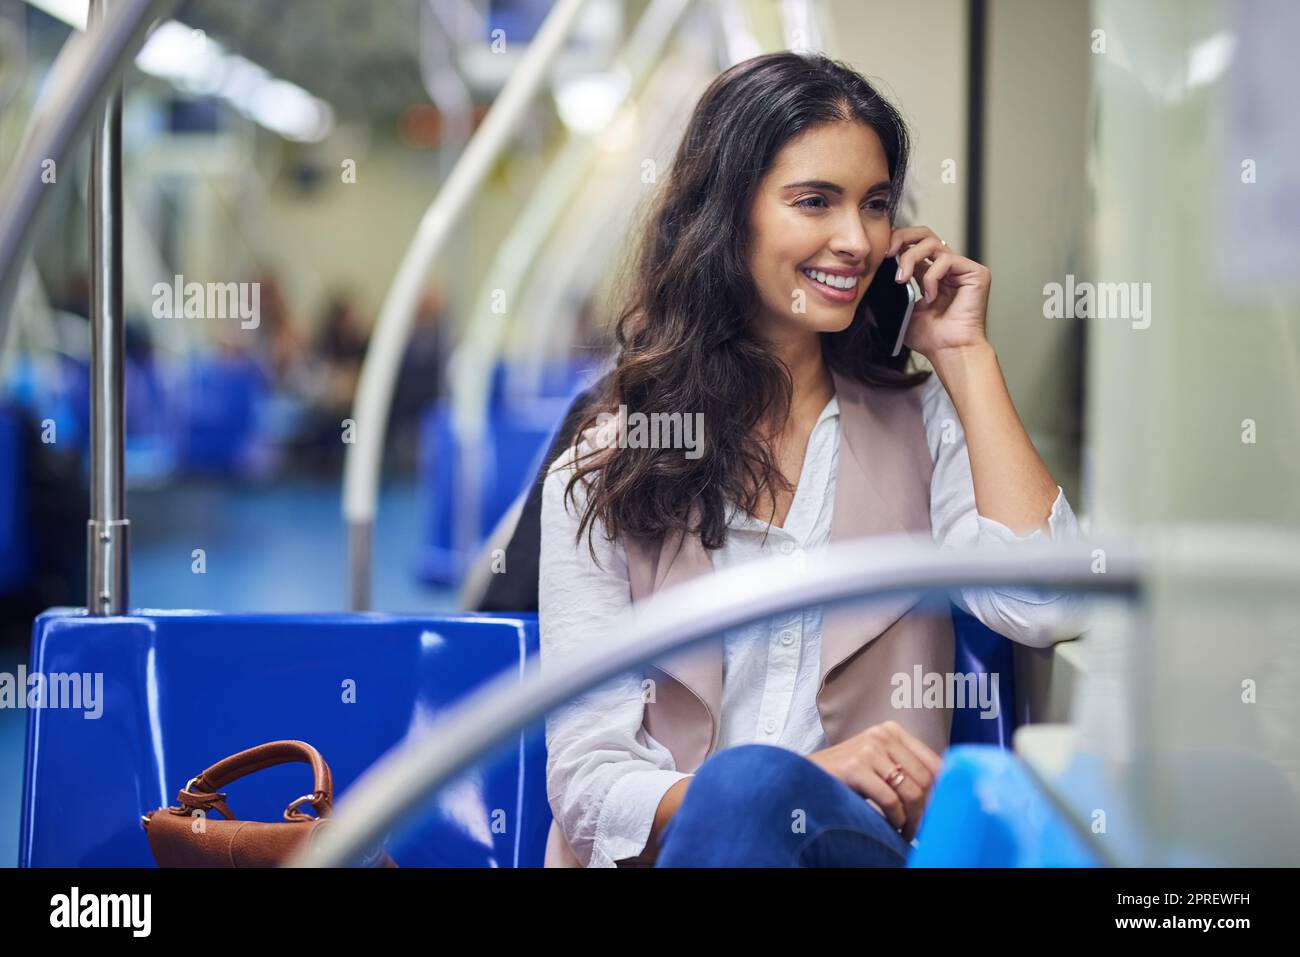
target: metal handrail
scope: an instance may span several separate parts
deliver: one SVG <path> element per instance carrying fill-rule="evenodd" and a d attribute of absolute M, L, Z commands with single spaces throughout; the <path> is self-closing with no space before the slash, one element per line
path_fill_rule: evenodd
<path fill-rule="evenodd" d="M 691 55 L 687 44 L 699 44 L 701 39 L 685 29 L 679 31 L 678 45 L 659 60 L 632 106 L 637 112 L 636 146 L 619 146 L 620 134 L 616 128 L 606 157 L 594 164 L 580 201 L 564 212 L 549 241 L 538 247 L 529 279 L 514 301 L 527 304 L 528 317 L 514 342 L 503 390 L 510 399 L 529 398 L 539 394 L 546 365 L 567 349 L 571 354 L 580 310 L 575 306 L 591 300 L 599 285 L 607 279 L 611 262 L 628 251 L 623 237 L 628 235 L 638 208 L 644 208 L 647 191 L 627 188 L 625 163 L 632 155 L 647 160 L 662 160 L 661 168 L 667 168 L 681 133 L 681 116 L 686 115 L 715 74 L 695 76 L 682 62 Z"/>
<path fill-rule="evenodd" d="M 558 151 L 500 243 L 469 313 L 470 321 L 448 364 L 453 412 L 452 434 L 459 453 L 453 488 L 458 502 L 452 530 L 452 550 L 463 555 L 472 551 L 479 538 L 482 518 L 476 493 L 484 486 L 483 455 L 493 370 L 501 354 L 509 319 L 519 308 L 492 309 L 493 299 L 500 294 L 511 304 L 533 302 L 521 291 L 528 273 L 537 269 L 538 256 L 558 223 L 573 206 L 583 206 L 574 199 L 588 188 L 593 160 L 597 156 L 601 134 L 581 136 L 573 133 Z M 682 19 L 694 5 L 694 0 L 650 0 L 613 61 L 611 71 L 622 73 L 627 82 L 617 110 L 635 101 Z M 610 246 L 608 230 L 593 226 L 595 232 Z M 545 322 L 544 308 L 534 316 Z M 591 206 L 601 212 L 600 203 Z"/>
<path fill-rule="evenodd" d="M 152 22 L 172 8 L 177 0 L 118 0 L 112 7 L 112 16 L 88 33 L 72 36 L 58 56 L 51 73 L 49 92 L 33 117 L 24 141 L 0 190 L 0 341 L 4 341 L 19 270 L 31 242 L 31 228 L 51 186 L 40 178 L 46 161 L 54 161 L 56 171 L 62 166 L 78 136 L 86 130 L 97 107 L 107 99 L 116 76 L 142 44 Z"/>
<path fill-rule="evenodd" d="M 386 754 L 351 788 L 338 808 L 333 828 L 290 864 L 296 866 L 339 866 L 357 859 L 433 792 L 488 751 L 570 699 L 618 675 L 739 626 L 813 605 L 831 605 L 906 593 L 946 593 L 954 588 L 1039 584 L 1063 590 L 1135 595 L 1151 561 L 1142 548 L 1130 542 L 1029 542 L 1015 549 L 944 550 L 910 536 L 884 536 L 834 544 L 808 557 L 802 572 L 792 572 L 790 559 L 775 558 L 721 570 L 660 593 L 608 624 L 609 640 L 544 664 L 531 660 L 522 679 L 513 670 L 489 682 L 462 705 Z M 1105 548 L 1105 573 L 1096 572 L 1096 548 Z M 1221 541 L 1200 554 L 1221 557 Z M 1291 559 L 1291 571 L 1300 580 L 1300 559 Z M 1248 561 L 1233 571 L 1259 566 Z"/>
<path fill-rule="evenodd" d="M 608 640 L 541 666 L 530 660 L 523 677 L 511 670 L 485 685 L 460 706 L 386 754 L 351 787 L 338 806 L 333 829 L 290 861 L 290 866 L 340 866 L 356 860 L 437 789 L 493 748 L 563 703 L 608 680 L 735 627 L 813 605 L 835 606 L 870 598 L 919 592 L 932 595 L 970 587 L 1046 586 L 1067 592 L 1108 593 L 1138 599 L 1163 580 L 1173 579 L 1208 589 L 1226 584 L 1300 583 L 1300 535 L 1248 527 L 1172 527 L 1147 527 L 1133 538 L 1064 542 L 1027 542 L 1012 548 L 939 549 L 932 543 L 908 536 L 884 536 L 837 543 L 808 556 L 802 572 L 792 572 L 790 559 L 774 558 L 721 570 L 659 593 L 608 623 Z M 1057 619 L 1058 638 L 1078 634 L 1087 621 L 1081 604 Z"/>

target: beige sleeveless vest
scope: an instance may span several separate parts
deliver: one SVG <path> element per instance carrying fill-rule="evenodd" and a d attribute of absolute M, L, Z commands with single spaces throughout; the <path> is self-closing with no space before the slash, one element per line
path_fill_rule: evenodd
<path fill-rule="evenodd" d="M 894 674 L 911 675 L 918 664 L 924 672 L 950 673 L 953 669 L 954 643 L 951 614 L 918 605 L 922 595 L 912 594 L 877 600 L 871 604 L 826 611 L 820 643 L 820 681 L 817 704 L 828 743 L 834 745 L 871 726 L 893 719 L 939 753 L 947 747 L 952 715 L 950 708 L 894 708 L 890 703 Z M 921 389 L 895 390 L 867 386 L 833 373 L 841 431 L 830 539 L 834 541 L 906 533 L 931 541 L 930 488 L 933 463 L 926 439 L 920 405 Z M 656 700 L 646 705 L 644 729 L 672 753 L 677 771 L 694 772 L 713 751 L 717 740 L 723 676 L 723 649 L 721 637 L 648 666 L 647 675 L 656 681 Z M 677 535 L 659 545 L 625 539 L 632 602 L 640 601 L 659 591 L 713 570 L 712 561 L 696 536 Z M 581 866 L 556 824 L 552 821 L 545 854 L 545 866 Z"/>

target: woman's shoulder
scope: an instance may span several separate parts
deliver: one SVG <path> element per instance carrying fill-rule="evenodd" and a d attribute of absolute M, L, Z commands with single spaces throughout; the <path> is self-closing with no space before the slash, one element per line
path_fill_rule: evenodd
<path fill-rule="evenodd" d="M 588 569 L 588 549 L 575 544 L 574 535 L 587 511 L 593 487 L 605 449 L 599 438 L 589 429 L 578 434 L 548 468 L 542 491 L 541 522 L 543 529 L 543 564 L 565 555 L 561 560 L 570 561 L 575 555 L 584 570 Z M 597 569 L 626 569 L 625 544 L 621 537 L 609 538 L 601 514 L 588 515 L 591 524 L 588 540 L 594 549 Z M 562 548 L 552 544 L 556 551 L 548 552 L 547 542 L 566 543 Z M 581 466 L 583 474 L 574 482 Z"/>
<path fill-rule="evenodd" d="M 542 491 L 542 510 L 544 519 L 560 521 L 576 520 L 585 513 L 592 489 L 609 450 L 608 436 L 597 425 L 578 432 L 548 468 Z"/>
<path fill-rule="evenodd" d="M 558 473 L 568 473 L 566 479 L 576 472 L 579 466 L 584 469 L 599 468 L 609 447 L 608 437 L 602 426 L 596 425 L 580 431 L 556 458 L 548 469 L 548 480 Z"/>

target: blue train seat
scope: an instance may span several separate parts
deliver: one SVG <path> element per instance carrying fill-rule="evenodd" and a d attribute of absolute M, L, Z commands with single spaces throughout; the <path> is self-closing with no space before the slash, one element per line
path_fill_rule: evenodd
<path fill-rule="evenodd" d="M 536 618 L 496 616 L 405 618 L 376 614 L 297 616 L 145 611 L 130 616 L 96 619 L 66 608 L 45 613 L 35 621 L 29 672 L 102 675 L 102 691 L 81 710 L 46 707 L 29 709 L 19 856 L 20 866 L 151 866 L 153 861 L 139 817 L 155 807 L 175 803 L 176 792 L 192 776 L 220 758 L 265 741 L 296 737 L 317 746 L 331 767 L 338 796 L 383 753 L 492 676 L 520 666 L 537 648 Z M 544 739 L 540 726 L 484 760 L 441 791 L 413 824 L 387 844 L 398 864 L 437 866 L 541 866 L 550 816 L 546 795 Z M 230 785 L 230 804 L 239 818 L 278 821 L 287 802 L 309 789 L 309 773 L 303 765 L 271 768 Z"/>
<path fill-rule="evenodd" d="M 86 450 L 89 444 L 89 403 L 88 367 L 85 362 L 59 353 L 38 357 L 25 354 L 15 356 L 5 388 L 8 397 L 27 411 L 42 429 L 47 421 L 53 424 L 55 441 L 62 447 Z"/>
<path fill-rule="evenodd" d="M 270 380 L 260 366 L 248 356 L 214 355 L 195 356 L 190 363 L 180 442 L 184 468 L 189 473 L 256 477 L 266 472 L 272 463 L 272 455 L 263 422 L 263 413 L 271 392 Z"/>
<path fill-rule="evenodd" d="M 1098 858 L 1045 795 L 1018 758 L 1004 748 L 981 745 L 954 746 L 946 753 L 943 768 L 930 797 L 914 849 L 907 860 L 910 867 L 1099 867 Z"/>
<path fill-rule="evenodd" d="M 493 369 L 485 441 L 480 453 L 483 480 L 479 487 L 477 540 L 468 552 L 462 552 L 455 541 L 456 517 L 465 506 L 459 499 L 457 475 L 462 455 L 453 427 L 452 400 L 435 402 L 421 420 L 419 465 L 421 493 L 425 511 L 425 543 L 417 572 L 419 579 L 435 585 L 459 584 L 478 550 L 539 470 L 545 453 L 576 396 L 589 385 L 594 372 L 585 359 L 545 365 L 536 386 L 539 394 L 521 398 L 508 395 L 509 369 L 501 362 Z"/>
<path fill-rule="evenodd" d="M 1014 642 L 990 629 L 976 618 L 953 603 L 951 607 L 954 627 L 954 673 L 963 675 L 996 676 L 997 709 L 985 709 L 977 702 L 970 702 L 954 707 L 950 738 L 951 744 L 987 744 L 1010 748 L 1013 733 L 1020 722 L 1016 709 L 1014 651 Z M 992 690 L 992 682 L 982 678 L 987 684 Z"/>
<path fill-rule="evenodd" d="M 21 866 L 149 866 L 153 862 L 138 818 L 155 807 L 174 802 L 175 793 L 189 777 L 220 758 L 263 741 L 295 737 L 315 744 L 331 765 L 339 795 L 382 753 L 493 676 L 537 653 L 537 622 L 534 614 L 407 618 L 378 614 L 298 616 L 146 611 L 118 618 L 91 618 L 76 610 L 53 610 L 36 619 L 29 672 L 102 675 L 101 690 L 82 701 L 82 710 L 47 707 L 29 710 L 20 848 Z M 540 724 L 441 791 L 425 814 L 388 844 L 396 860 L 409 866 L 541 866 L 550 814 L 545 787 L 545 744 Z M 231 804 L 241 817 L 276 821 L 288 800 L 303 790 L 305 768 L 289 767 L 267 770 L 231 786 Z M 939 807 L 946 808 L 955 788 L 966 802 L 936 817 L 964 823 L 980 784 L 965 758 L 948 772 Z M 976 720 L 977 739 L 1007 746 L 1010 722 Z M 1000 752 L 1000 747 L 956 748 L 950 754 Z M 1001 764 L 982 756 L 981 761 L 1009 780 Z M 954 715 L 954 745 L 961 745 L 963 733 Z"/>
<path fill-rule="evenodd" d="M 47 421 L 53 425 L 54 442 L 61 448 L 79 450 L 88 465 L 90 437 L 90 371 L 87 359 L 61 354 L 39 357 L 23 356 L 18 359 L 9 389 L 43 430 Z M 152 361 L 126 356 L 124 360 L 125 425 L 126 433 L 124 441 L 127 470 L 133 480 L 156 481 L 169 475 L 174 467 L 171 410 L 158 369 Z"/>
<path fill-rule="evenodd" d="M 454 433 L 451 401 L 439 401 L 425 415 L 421 426 L 420 457 L 421 490 L 426 516 L 425 543 L 420 561 L 419 577 L 429 583 L 443 585 L 459 583 L 478 549 L 542 465 L 540 461 L 570 404 L 570 397 L 537 398 L 525 404 L 493 404 L 481 454 L 482 481 L 478 504 L 479 522 L 474 550 L 465 553 L 455 547 L 455 518 L 464 506 L 457 493 L 457 474 L 463 453 Z"/>

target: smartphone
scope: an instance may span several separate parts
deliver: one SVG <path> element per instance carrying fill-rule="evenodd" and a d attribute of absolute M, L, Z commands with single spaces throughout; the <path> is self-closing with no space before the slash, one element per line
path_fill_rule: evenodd
<path fill-rule="evenodd" d="M 884 341 L 893 343 L 892 356 L 898 356 L 902 350 L 913 310 L 922 297 L 922 291 L 914 275 L 906 283 L 901 285 L 893 280 L 898 267 L 896 259 L 891 258 L 884 261 L 877 271 L 869 291 L 873 306 L 873 311 Z"/>
<path fill-rule="evenodd" d="M 922 296 L 922 292 L 914 275 L 909 277 L 906 286 L 907 301 L 898 333 L 891 355 L 898 356 L 902 349 L 912 313 L 915 306 Z"/>

